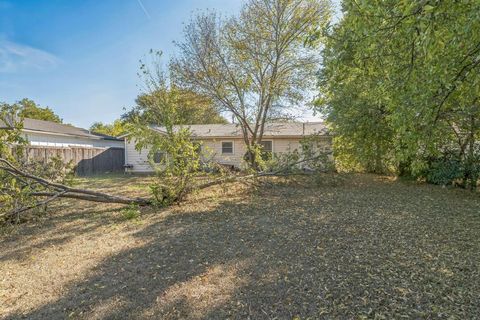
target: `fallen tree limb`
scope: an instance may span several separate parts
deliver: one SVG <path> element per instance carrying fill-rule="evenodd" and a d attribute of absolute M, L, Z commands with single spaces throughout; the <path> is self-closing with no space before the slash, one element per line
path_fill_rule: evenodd
<path fill-rule="evenodd" d="M 0 217 L 9 216 L 19 215 L 19 214 L 24 212 L 47 204 L 53 201 L 62 196 L 65 192 L 61 192 L 59 193 L 52 193 L 49 198 L 43 201 L 41 201 L 29 206 L 17 209 L 1 214 Z"/>
<path fill-rule="evenodd" d="M 260 172 L 242 176 L 231 176 L 225 177 L 208 182 L 197 186 L 198 189 L 204 189 L 216 185 L 224 183 L 240 181 L 257 178 L 263 177 L 276 176 L 281 176 L 286 177 L 284 176 L 299 175 L 307 175 L 307 172 L 291 172 L 292 168 L 300 164 L 310 161 L 314 161 L 319 159 L 323 156 L 317 156 L 315 157 L 303 159 L 293 163 L 287 165 L 277 170 L 270 172 Z"/>
<path fill-rule="evenodd" d="M 58 198 L 67 198 L 78 199 L 96 202 L 130 204 L 135 204 L 143 206 L 152 204 L 153 200 L 144 198 L 130 198 L 113 195 L 95 191 L 85 189 L 73 188 L 59 183 L 53 182 L 21 170 L 16 167 L 6 159 L 0 158 L 0 163 L 4 164 L 0 169 L 5 171 L 16 177 L 21 177 L 25 179 L 29 179 L 38 183 L 48 190 L 44 191 L 34 192 L 30 195 L 40 197 L 49 197 L 54 198 L 47 202 L 49 202 Z M 34 206 L 31 208 L 22 210 L 22 212 L 38 206 Z"/>
<path fill-rule="evenodd" d="M 142 206 L 150 205 L 154 202 L 150 199 L 140 198 L 130 198 L 115 196 L 103 193 L 98 193 L 95 195 L 86 194 L 78 193 L 71 193 L 67 193 L 59 194 L 58 197 L 61 198 L 66 198 L 82 200 L 105 203 L 133 204 L 136 204 Z M 34 192 L 30 195 L 40 197 L 50 197 L 56 194 L 53 192 Z"/>
<path fill-rule="evenodd" d="M 163 199 L 143 198 L 138 197 L 132 198 L 126 197 L 85 189 L 75 188 L 56 182 L 51 181 L 18 168 L 6 159 L 0 157 L 0 169 L 19 180 L 29 190 L 27 194 L 32 197 L 45 199 L 25 206 L 16 208 L 0 214 L 0 218 L 17 216 L 21 213 L 47 204 L 59 198 L 65 198 L 82 200 L 94 202 L 105 203 L 134 204 L 141 206 L 153 205 L 157 202 L 161 203 Z M 314 158 L 303 159 L 293 163 L 287 163 L 282 167 L 274 171 L 257 172 L 245 175 L 234 175 L 224 177 L 198 185 L 187 188 L 186 192 L 188 193 L 195 189 L 202 190 L 212 186 L 230 182 L 241 182 L 256 178 L 278 176 L 305 175 L 308 173 L 292 169 L 300 164 L 305 162 L 317 160 L 320 157 L 312 157 Z M 176 197 L 168 200 L 175 202 L 180 200 L 180 196 L 176 194 Z M 167 193 L 162 197 L 169 197 Z"/>

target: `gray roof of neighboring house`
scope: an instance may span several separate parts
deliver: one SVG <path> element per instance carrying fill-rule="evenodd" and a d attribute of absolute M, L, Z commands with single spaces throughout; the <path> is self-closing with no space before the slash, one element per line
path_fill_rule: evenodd
<path fill-rule="evenodd" d="M 35 119 L 25 118 L 23 122 L 23 130 L 44 133 L 56 134 L 72 136 L 85 138 L 96 139 L 111 140 L 118 141 L 122 141 L 122 139 L 115 138 L 107 135 L 92 133 L 88 130 L 70 125 L 66 124 L 62 124 L 49 121 L 39 120 Z M 0 128 L 6 128 L 6 126 L 2 123 L 0 123 Z"/>
<path fill-rule="evenodd" d="M 329 131 L 323 122 L 309 122 L 305 123 L 295 122 L 281 122 L 277 123 L 266 123 L 263 137 L 281 137 L 306 136 L 316 134 L 327 136 L 329 135 Z M 210 138 L 221 137 L 242 137 L 242 132 L 240 126 L 237 124 L 209 124 L 207 125 L 194 125 L 176 126 L 176 129 L 183 127 L 189 128 L 194 137 Z M 165 127 L 152 126 L 153 129 L 160 132 L 165 132 Z"/>

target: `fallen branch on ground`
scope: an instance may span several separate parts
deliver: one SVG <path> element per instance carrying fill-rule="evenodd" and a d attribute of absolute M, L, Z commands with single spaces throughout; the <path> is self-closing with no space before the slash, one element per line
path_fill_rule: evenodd
<path fill-rule="evenodd" d="M 0 158 L 0 169 L 22 182 L 23 185 L 31 190 L 27 194 L 36 200 L 40 198 L 41 200 L 35 201 L 24 206 L 20 206 L 6 212 L 0 213 L 0 218 L 5 219 L 18 218 L 21 213 L 46 205 L 51 202 L 60 198 L 65 198 L 82 200 L 103 203 L 133 204 L 141 206 L 153 205 L 162 202 L 158 199 L 137 197 L 133 198 L 119 196 L 86 189 L 75 188 L 56 182 L 51 181 L 20 169 L 6 159 Z M 243 182 L 252 179 L 264 177 L 280 176 L 301 175 L 308 174 L 305 172 L 292 170 L 298 165 L 305 162 L 316 160 L 319 157 L 314 157 L 307 159 L 303 159 L 296 162 L 287 164 L 278 170 L 265 172 L 258 172 L 246 175 L 235 175 L 224 177 L 189 188 L 186 193 L 196 190 L 202 190 L 215 185 L 232 182 Z M 178 195 L 171 202 L 179 201 Z"/>
<path fill-rule="evenodd" d="M 197 186 L 198 189 L 204 189 L 212 186 L 217 185 L 224 183 L 232 182 L 241 181 L 263 177 L 282 176 L 282 177 L 294 175 L 306 175 L 306 172 L 292 172 L 292 169 L 301 164 L 306 162 L 313 161 L 320 159 L 323 156 L 317 156 L 315 157 L 307 158 L 289 164 L 274 171 L 268 172 L 259 172 L 247 175 L 241 176 L 229 176 L 214 180 Z"/>
<path fill-rule="evenodd" d="M 19 177 L 37 183 L 42 186 L 45 190 L 39 191 L 33 191 L 30 195 L 37 197 L 48 197 L 50 198 L 30 206 L 9 212 L 9 214 L 17 214 L 37 207 L 52 201 L 58 198 L 67 198 L 78 199 L 96 202 L 128 204 L 135 204 L 143 206 L 152 204 L 152 200 L 138 197 L 134 198 L 123 197 L 95 191 L 70 187 L 66 185 L 50 181 L 24 171 L 16 167 L 6 159 L 0 158 L 0 162 L 4 165 L 0 165 L 0 169 L 11 174 L 13 176 Z"/>

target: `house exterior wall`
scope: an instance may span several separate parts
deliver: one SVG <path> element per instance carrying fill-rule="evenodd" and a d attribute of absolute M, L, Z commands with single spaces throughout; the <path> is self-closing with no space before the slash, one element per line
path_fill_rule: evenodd
<path fill-rule="evenodd" d="M 131 172 L 135 172 L 139 173 L 152 172 L 154 171 L 149 162 L 148 159 L 149 148 L 138 151 L 135 149 L 135 145 L 136 141 L 134 140 L 128 141 L 128 139 L 125 139 L 125 165 L 129 165 L 134 166 L 130 169 L 125 169 Z"/>
<path fill-rule="evenodd" d="M 196 139 L 202 143 L 202 154 L 205 158 L 221 164 L 234 166 L 238 168 L 243 168 L 243 157 L 246 151 L 246 147 L 242 139 L 238 138 L 217 138 L 213 139 Z M 139 152 L 135 148 L 135 141 L 125 141 L 125 164 L 134 166 L 128 171 L 135 172 L 152 172 L 153 170 L 148 160 L 149 149 L 145 149 Z M 282 153 L 291 152 L 296 149 L 300 151 L 300 145 L 301 137 L 283 138 L 271 138 L 265 137 L 263 141 L 272 141 L 272 146 L 273 152 L 278 154 Z M 222 154 L 222 142 L 233 142 L 233 154 Z M 331 148 L 332 142 L 331 137 L 320 138 L 319 144 L 321 148 Z"/>
<path fill-rule="evenodd" d="M 41 146 L 64 147 L 82 147 L 113 148 L 124 148 L 124 141 L 118 141 L 98 139 L 92 139 L 69 136 L 63 135 L 47 134 L 28 132 L 29 133 L 24 133 L 24 137 L 28 140 L 29 144 L 33 146 Z"/>

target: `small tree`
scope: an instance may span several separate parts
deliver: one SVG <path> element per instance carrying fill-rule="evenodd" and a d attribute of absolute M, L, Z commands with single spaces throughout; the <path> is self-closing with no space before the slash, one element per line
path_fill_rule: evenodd
<path fill-rule="evenodd" d="M 180 105 L 182 98 L 178 91 L 172 88 L 170 80 L 160 63 L 161 53 L 156 52 L 150 65 L 142 64 L 140 72 L 145 84 L 145 92 L 143 96 L 149 96 L 143 107 L 143 113 L 135 115 L 131 118 L 129 139 L 135 140 L 137 150 L 148 149 L 150 162 L 155 169 L 158 181 L 151 186 L 151 190 L 158 203 L 162 205 L 167 205 L 174 201 L 181 200 L 192 187 L 192 181 L 199 171 L 201 166 L 201 160 L 199 150 L 199 145 L 192 141 L 190 130 L 186 127 L 176 126 L 181 120 Z M 150 126 L 153 124 L 162 124 L 163 131 L 159 132 Z"/>

